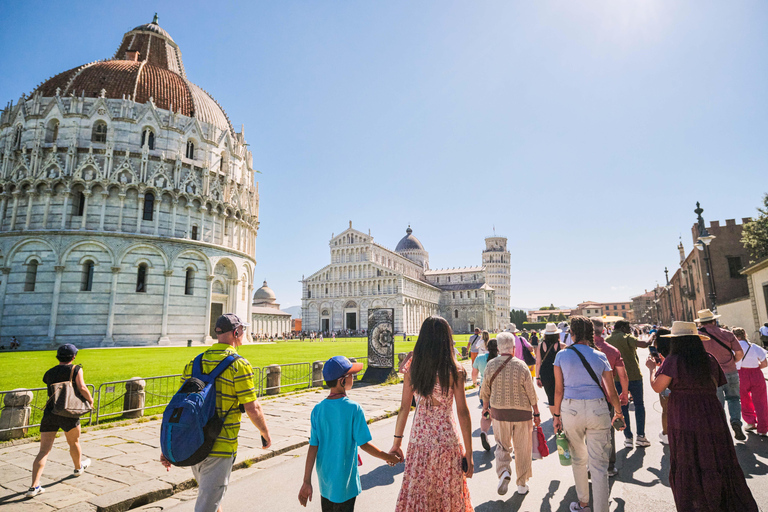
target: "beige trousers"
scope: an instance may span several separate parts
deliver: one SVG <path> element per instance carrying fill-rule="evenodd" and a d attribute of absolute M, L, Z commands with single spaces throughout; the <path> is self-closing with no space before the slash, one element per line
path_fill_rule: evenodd
<path fill-rule="evenodd" d="M 588 503 L 590 495 L 588 473 L 591 473 L 594 512 L 609 512 L 609 479 L 607 471 L 611 449 L 611 418 L 606 400 L 601 398 L 589 400 L 563 399 L 561 407 L 561 416 L 564 432 L 569 442 L 572 459 L 572 466 L 578 498 L 581 503 Z"/>
<path fill-rule="evenodd" d="M 515 466 L 518 486 L 523 486 L 532 476 L 532 432 L 533 424 L 532 420 L 517 422 L 509 422 L 492 419 L 495 442 L 496 440 L 495 456 L 497 477 L 500 477 L 505 470 L 511 473 L 511 462 L 514 449 L 515 457 Z"/>

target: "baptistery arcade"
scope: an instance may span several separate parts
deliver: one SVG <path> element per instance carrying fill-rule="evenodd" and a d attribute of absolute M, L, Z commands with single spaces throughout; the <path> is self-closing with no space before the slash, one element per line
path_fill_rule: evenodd
<path fill-rule="evenodd" d="M 236 132 L 222 107 L 208 93 L 187 79 L 180 48 L 155 19 L 126 33 L 112 58 L 69 69 L 47 80 L 15 103 L 8 103 L 0 115 L 0 343 L 15 336 L 25 348 L 47 348 L 70 342 L 80 347 L 171 344 L 208 340 L 212 322 L 223 312 L 232 312 L 250 319 L 258 217 L 258 189 L 243 130 Z"/>

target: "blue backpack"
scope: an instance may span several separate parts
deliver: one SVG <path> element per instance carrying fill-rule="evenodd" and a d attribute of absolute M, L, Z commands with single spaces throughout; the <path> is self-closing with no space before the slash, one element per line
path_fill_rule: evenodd
<path fill-rule="evenodd" d="M 227 411 L 223 418 L 219 418 L 216 409 L 216 397 L 215 380 L 233 363 L 242 356 L 230 355 L 223 359 L 210 374 L 204 374 L 202 370 L 202 353 L 193 360 L 192 377 L 186 381 L 172 398 L 164 412 L 161 427 L 161 453 L 175 466 L 190 466 L 201 462 L 209 455 L 215 441 L 221 432 L 225 420 L 232 408 Z"/>

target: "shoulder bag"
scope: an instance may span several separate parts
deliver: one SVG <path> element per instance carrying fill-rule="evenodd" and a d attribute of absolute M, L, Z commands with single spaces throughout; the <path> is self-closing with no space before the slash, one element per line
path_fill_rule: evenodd
<path fill-rule="evenodd" d="M 51 384 L 50 386 L 53 392 L 49 399 L 53 405 L 53 414 L 65 417 L 74 418 L 78 418 L 90 412 L 91 408 L 90 404 L 77 396 L 73 383 L 75 369 L 81 367 L 73 365 L 71 370 L 70 377 L 68 381 Z"/>
<path fill-rule="evenodd" d="M 504 367 L 510 362 L 513 357 L 514 356 L 509 356 L 505 362 L 495 371 L 491 378 L 489 382 L 489 387 L 491 387 L 493 383 L 493 382 Z"/>
<path fill-rule="evenodd" d="M 567 347 L 567 349 L 571 350 L 577 354 L 581 361 L 585 369 L 586 369 L 590 376 L 600 389 L 604 396 L 609 407 L 610 412 L 610 402 L 606 393 L 597 376 L 591 366 L 587 361 L 585 357 L 572 345 Z"/>
<path fill-rule="evenodd" d="M 527 343 L 523 337 L 517 337 L 517 341 L 519 341 L 522 345 L 522 351 L 524 363 L 528 366 L 532 366 L 536 364 L 535 358 L 529 349 L 527 349 L 531 346 Z"/>

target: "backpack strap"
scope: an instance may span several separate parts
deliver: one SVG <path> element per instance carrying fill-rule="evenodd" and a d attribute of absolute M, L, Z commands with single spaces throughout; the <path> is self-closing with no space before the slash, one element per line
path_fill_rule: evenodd
<path fill-rule="evenodd" d="M 721 364 L 726 364 L 735 358 L 733 350 L 725 343 L 719 339 L 713 334 L 709 332 L 699 328 L 699 334 L 709 337 L 720 345 L 730 353 L 730 359 L 724 363 L 720 363 L 720 361 L 717 362 Z"/>
<path fill-rule="evenodd" d="M 211 383 L 217 378 L 232 364 L 237 360 L 243 358 L 237 354 L 233 354 L 229 355 L 219 362 L 217 366 L 208 374 L 203 373 L 202 362 L 204 353 L 201 353 L 193 360 L 192 377 L 207 383 Z"/>

